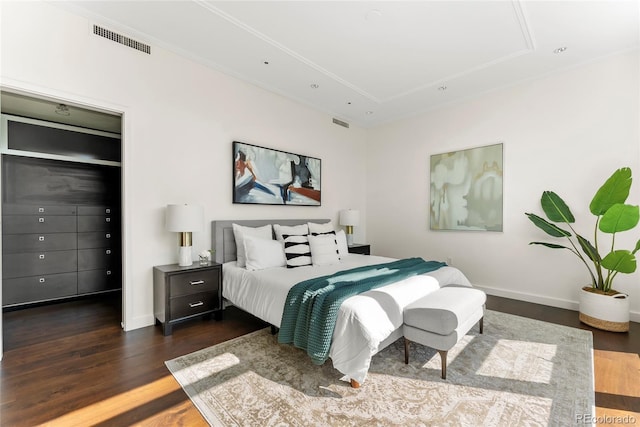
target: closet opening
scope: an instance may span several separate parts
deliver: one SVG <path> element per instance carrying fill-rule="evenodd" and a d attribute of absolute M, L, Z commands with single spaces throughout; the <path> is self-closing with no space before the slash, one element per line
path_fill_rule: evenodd
<path fill-rule="evenodd" d="M 53 100 L 32 97 L 3 90 L 0 94 L 0 212 L 2 216 L 2 311 L 24 310 L 26 319 L 30 308 L 71 301 L 77 302 L 103 300 L 118 310 L 122 320 L 123 259 L 122 170 L 122 116 Z"/>

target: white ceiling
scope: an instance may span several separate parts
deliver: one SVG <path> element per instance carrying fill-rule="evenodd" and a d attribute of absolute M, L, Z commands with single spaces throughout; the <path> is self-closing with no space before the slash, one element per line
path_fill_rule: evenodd
<path fill-rule="evenodd" d="M 367 127 L 413 115 L 499 88 L 545 75 L 615 53 L 639 48 L 640 4 L 637 0 L 581 1 L 295 1 L 220 1 L 201 0 L 161 1 L 80 1 L 53 2 L 88 17 L 92 22 L 151 45 L 164 47 L 248 82 L 311 106 L 347 122 Z M 558 47 L 567 47 L 562 54 L 553 53 Z"/>

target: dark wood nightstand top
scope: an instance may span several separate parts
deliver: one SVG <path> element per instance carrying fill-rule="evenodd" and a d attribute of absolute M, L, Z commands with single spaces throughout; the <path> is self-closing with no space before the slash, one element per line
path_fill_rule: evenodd
<path fill-rule="evenodd" d="M 370 245 L 368 244 L 356 244 L 358 243 L 348 246 L 348 249 L 349 253 L 361 254 L 366 255 L 370 255 Z"/>
<path fill-rule="evenodd" d="M 174 273 L 179 272 L 194 271 L 213 268 L 214 267 L 219 268 L 223 265 L 215 262 L 210 262 L 207 264 L 202 265 L 197 261 L 189 266 L 180 266 L 177 264 L 172 264 L 157 266 L 153 267 L 165 273 Z"/>

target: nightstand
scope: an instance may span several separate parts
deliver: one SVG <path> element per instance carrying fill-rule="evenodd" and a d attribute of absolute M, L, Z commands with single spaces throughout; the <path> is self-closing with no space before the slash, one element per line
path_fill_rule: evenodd
<path fill-rule="evenodd" d="M 348 246 L 348 252 L 351 253 L 366 255 L 370 255 L 370 245 L 368 244 L 355 244 Z"/>
<path fill-rule="evenodd" d="M 153 267 L 154 287 L 154 313 L 156 320 L 156 324 L 161 323 L 164 336 L 172 334 L 172 326 L 177 323 L 199 317 L 214 315 L 217 320 L 222 319 L 222 265 L 217 263 L 202 265 L 196 262 L 190 266 L 181 267 L 176 264 L 157 266 Z"/>

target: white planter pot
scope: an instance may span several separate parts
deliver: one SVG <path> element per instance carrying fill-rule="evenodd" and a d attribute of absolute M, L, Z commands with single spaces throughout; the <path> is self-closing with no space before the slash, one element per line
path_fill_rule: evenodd
<path fill-rule="evenodd" d="M 581 322 L 599 329 L 616 332 L 627 332 L 629 329 L 629 314 L 630 308 L 628 295 L 620 293 L 612 296 L 591 292 L 581 289 L 579 293 L 579 318 Z"/>

